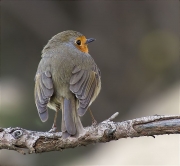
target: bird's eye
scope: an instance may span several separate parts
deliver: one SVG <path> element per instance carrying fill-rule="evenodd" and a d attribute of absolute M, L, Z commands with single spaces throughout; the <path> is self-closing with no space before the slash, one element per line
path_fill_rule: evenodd
<path fill-rule="evenodd" d="M 77 45 L 81 45 L 81 41 L 79 40 L 77 40 L 76 43 Z"/>

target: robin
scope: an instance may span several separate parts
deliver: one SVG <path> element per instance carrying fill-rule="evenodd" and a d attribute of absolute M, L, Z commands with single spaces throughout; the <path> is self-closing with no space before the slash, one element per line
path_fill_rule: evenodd
<path fill-rule="evenodd" d="M 57 128 L 56 125 L 57 114 L 60 109 L 62 110 L 62 118 L 61 127 L 63 139 L 70 136 L 74 136 L 76 137 L 85 132 L 85 130 L 83 127 L 79 116 L 83 116 L 86 112 L 89 107 L 99 94 L 101 87 L 101 80 L 100 71 L 95 62 L 91 56 L 88 52 L 88 44 L 96 40 L 92 38 L 87 39 L 85 36 L 78 32 L 70 30 L 66 30 L 52 37 L 42 51 L 42 58 L 39 64 L 35 78 L 35 101 L 36 105 L 41 121 L 45 122 L 48 118 L 48 107 L 56 111 L 52 128 L 50 131 L 56 131 Z"/>

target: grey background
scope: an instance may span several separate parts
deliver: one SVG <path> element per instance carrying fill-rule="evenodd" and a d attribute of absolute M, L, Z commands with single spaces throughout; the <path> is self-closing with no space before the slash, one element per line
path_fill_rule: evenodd
<path fill-rule="evenodd" d="M 89 51 L 101 70 L 102 76 L 102 89 L 100 94 L 93 104 L 91 108 L 95 117 L 98 122 L 102 121 L 118 111 L 120 114 L 116 121 L 119 121 L 138 117 L 136 113 L 130 111 L 138 104 L 142 104 L 169 89 L 179 81 L 179 43 L 180 27 L 179 22 L 180 18 L 179 5 L 179 1 L 170 1 L 1 1 L 1 74 L 0 85 L 1 89 L 0 122 L 0 127 L 13 127 L 18 126 L 31 130 L 46 131 L 50 129 L 53 122 L 54 115 L 54 111 L 49 111 L 50 117 L 46 123 L 42 123 L 38 116 L 34 102 L 34 78 L 38 63 L 40 62 L 41 51 L 51 37 L 64 30 L 75 30 L 84 34 L 87 38 L 90 37 L 96 38 L 96 41 L 89 45 Z M 90 146 L 73 149 L 69 149 L 62 152 L 52 152 L 41 154 L 23 156 L 15 152 L 11 152 L 4 150 L 0 151 L 0 165 L 55 165 L 59 164 L 64 165 L 74 161 L 79 160 L 85 155 L 95 152 L 101 145 Z M 84 126 L 91 125 L 91 119 L 88 111 L 82 120 Z M 144 111 L 141 116 L 146 116 L 151 115 L 151 112 Z M 59 130 L 61 122 L 61 114 L 58 118 Z M 172 112 L 173 115 L 178 112 Z M 8 159 L 11 155 L 11 160 Z"/>

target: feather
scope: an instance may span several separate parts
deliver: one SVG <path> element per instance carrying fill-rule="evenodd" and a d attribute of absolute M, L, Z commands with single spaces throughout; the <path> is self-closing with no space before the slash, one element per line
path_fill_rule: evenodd
<path fill-rule="evenodd" d="M 47 105 L 50 98 L 53 94 L 54 91 L 53 86 L 51 75 L 49 71 L 47 72 L 39 74 L 40 73 L 38 73 L 35 78 L 35 101 L 38 112 L 41 119 L 44 123 L 48 118 L 48 112 Z"/>
<path fill-rule="evenodd" d="M 72 102 L 70 100 L 66 99 L 64 99 L 64 108 L 63 112 L 64 116 L 63 114 L 64 118 L 64 121 L 66 129 L 69 134 L 74 135 L 76 134 L 76 129 L 74 120 L 73 115 L 73 111 L 75 110 L 72 110 L 76 108 L 75 107 L 73 108 Z"/>
<path fill-rule="evenodd" d="M 70 80 L 70 90 L 74 93 L 76 97 L 79 101 L 79 105 L 78 112 L 79 116 L 83 116 L 85 113 L 87 109 L 92 101 L 93 98 L 95 94 L 96 89 L 99 88 L 98 85 L 100 78 L 100 74 L 99 70 L 95 65 L 94 68 L 91 70 L 81 70 L 76 68 L 73 70 L 76 70 L 72 72 L 73 74 Z"/>
<path fill-rule="evenodd" d="M 70 85 L 76 84 L 81 78 L 83 76 L 84 72 L 84 70 L 81 70 L 80 72 L 73 74 L 70 80 Z"/>

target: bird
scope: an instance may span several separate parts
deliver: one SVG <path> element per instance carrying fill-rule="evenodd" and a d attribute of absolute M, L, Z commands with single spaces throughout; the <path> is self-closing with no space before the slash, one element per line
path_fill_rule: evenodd
<path fill-rule="evenodd" d="M 89 53 L 88 44 L 96 40 L 93 38 L 87 38 L 79 32 L 71 30 L 68 30 L 61 32 L 51 38 L 43 49 L 41 55 L 41 59 L 39 63 L 35 77 L 35 83 L 34 94 L 35 102 L 39 116 L 42 122 L 48 121 L 48 108 L 55 110 L 54 120 L 51 131 L 49 132 L 53 132 L 57 131 L 57 123 L 56 125 L 58 111 L 61 110 L 62 114 L 61 129 L 63 138 L 72 137 L 77 137 L 80 135 L 85 133 L 85 130 L 81 122 L 80 118 L 84 115 L 98 95 L 101 89 L 101 74 L 100 70 L 92 57 Z"/>

